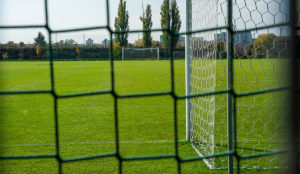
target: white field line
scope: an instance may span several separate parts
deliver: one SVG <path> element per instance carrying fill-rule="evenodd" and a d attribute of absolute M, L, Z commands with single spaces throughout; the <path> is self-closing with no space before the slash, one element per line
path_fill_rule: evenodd
<path fill-rule="evenodd" d="M 0 143 L 0 147 L 17 147 L 34 146 L 55 146 L 55 143 L 34 143 L 32 144 L 17 144 L 1 145 Z M 125 144 L 131 144 L 129 143 L 136 144 L 142 144 L 159 143 L 174 143 L 174 140 L 162 140 L 160 141 L 121 141 L 118 143 Z M 60 145 L 81 145 L 98 144 L 114 144 L 117 142 L 112 141 L 110 142 L 61 142 Z M 238 142 L 248 142 L 246 141 L 252 142 L 256 142 L 259 140 L 242 140 Z M 183 142 L 188 140 L 182 139 L 180 140 L 177 141 L 179 142 Z"/>
<path fill-rule="evenodd" d="M 22 110 L 26 109 L 31 110 L 40 110 L 44 109 L 49 110 L 53 109 L 53 107 L 37 107 L 21 108 L 9 108 L 3 107 L 1 108 L 0 106 L 0 110 Z M 150 106 L 146 105 L 142 106 L 130 106 L 122 105 L 124 106 L 120 106 L 120 108 L 150 108 L 170 108 L 174 106 L 154 106 L 156 105 Z M 112 108 L 115 106 L 107 106 L 105 107 L 58 107 L 58 109 L 101 109 L 108 108 Z"/>
<path fill-rule="evenodd" d="M 208 159 L 204 158 L 203 157 L 203 161 L 209 168 L 210 169 L 215 169 L 215 166 L 214 166 L 210 163 Z M 193 143 L 192 146 L 196 152 L 200 157 L 201 157 L 205 156 L 203 155 L 202 154 L 194 145 Z"/>
<path fill-rule="evenodd" d="M 160 141 L 121 141 L 118 143 L 125 144 L 143 144 L 160 143 L 173 143 L 176 141 L 172 140 L 162 140 Z M 53 143 L 37 143 L 33 144 L 18 144 L 4 145 L 0 145 L 0 147 L 17 147 L 34 146 L 54 146 L 57 144 Z M 61 142 L 60 145 L 82 145 L 99 144 L 115 144 L 117 143 L 113 141 L 111 142 Z M 187 140 L 183 139 L 182 140 L 178 140 L 178 142 L 183 142 Z"/>

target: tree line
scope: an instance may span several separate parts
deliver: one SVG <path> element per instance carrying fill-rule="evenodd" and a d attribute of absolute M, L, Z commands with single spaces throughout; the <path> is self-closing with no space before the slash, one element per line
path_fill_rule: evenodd
<path fill-rule="evenodd" d="M 261 34 L 253 41 L 251 41 L 243 43 L 235 42 L 234 45 L 234 58 L 243 58 L 241 59 L 250 58 L 287 58 L 289 55 L 289 37 L 287 36 L 277 36 L 273 33 L 264 33 L 266 34 Z M 226 58 L 227 56 L 226 43 L 222 42 L 217 42 L 217 48 L 218 58 Z M 297 39 L 299 44 L 300 42 L 300 38 L 298 35 Z"/>
<path fill-rule="evenodd" d="M 243 43 L 234 43 L 234 54 L 235 58 L 283 58 L 288 57 L 289 51 L 289 37 L 276 36 L 273 32 L 268 34 L 262 34 L 257 37 L 254 41 Z M 34 40 L 34 44 L 30 46 L 26 46 L 23 42 L 16 44 L 11 41 L 4 45 L 0 45 L 0 60 L 35 60 L 48 59 L 48 47 L 44 37 L 40 32 Z M 90 47 L 82 47 L 66 44 L 65 46 L 53 45 L 52 48 L 53 58 L 62 59 L 75 59 L 79 60 L 88 58 L 89 59 L 104 59 L 110 56 L 110 48 Z M 194 38 L 195 40 L 193 44 L 194 49 L 194 54 L 197 54 L 197 51 L 202 51 L 201 54 L 206 53 L 211 53 L 215 48 L 214 44 L 210 41 L 197 41 L 197 38 Z M 217 42 L 216 45 L 218 58 L 222 58 L 222 59 L 227 57 L 227 50 L 225 42 Z M 120 58 L 120 56 L 122 49 L 120 46 L 120 42 L 113 43 L 118 45 L 113 47 L 113 54 L 116 59 Z M 160 47 L 161 56 L 164 57 L 168 56 L 168 54 L 162 52 L 168 52 L 161 48 Z M 300 36 L 296 36 L 297 45 L 299 48 L 300 42 Z M 141 40 L 139 40 L 139 44 L 143 44 Z M 139 56 L 143 57 L 142 51 Z M 181 49 L 183 53 L 184 48 L 181 48 Z M 152 40 L 152 44 L 154 43 Z M 300 50 L 296 50 L 299 52 Z"/>
<path fill-rule="evenodd" d="M 151 31 L 153 25 L 152 18 L 152 11 L 150 3 L 146 5 L 146 9 L 142 9 L 143 13 L 139 18 L 141 22 L 143 30 L 142 39 L 136 41 L 132 44 L 128 42 L 129 22 L 129 13 L 127 9 L 127 0 L 120 0 L 116 17 L 114 22 L 115 30 L 113 48 L 113 54 L 115 58 L 120 57 L 122 48 L 125 47 L 159 47 L 161 46 L 165 48 L 172 47 L 176 47 L 178 40 L 178 36 L 171 37 L 170 32 L 177 33 L 180 31 L 182 23 L 180 17 L 180 12 L 176 0 L 163 0 L 160 9 L 160 15 L 161 17 L 160 22 L 162 30 L 169 29 L 169 31 L 162 31 L 162 43 L 152 40 Z M 258 58 L 271 57 L 281 57 L 288 54 L 288 43 L 287 38 L 277 36 L 272 33 L 269 34 L 261 34 L 253 41 L 245 43 L 238 43 L 234 45 L 235 53 L 235 57 L 244 58 L 254 57 Z M 30 54 L 32 58 L 41 57 L 46 57 L 48 45 L 44 36 L 40 31 L 34 39 L 34 44 L 30 46 L 25 46 L 29 49 L 25 49 L 24 41 L 17 44 L 11 41 L 4 45 L 0 45 L 0 50 L 2 50 L 0 56 L 3 59 L 7 59 L 10 57 L 24 57 L 23 54 Z M 52 48 L 55 48 L 58 53 L 60 49 L 68 52 L 69 57 L 75 57 L 79 59 L 85 56 L 89 57 L 87 52 L 89 51 L 93 52 L 93 50 L 86 47 L 81 47 L 72 39 L 67 39 L 64 41 L 62 40 L 57 43 L 52 45 Z M 226 44 L 222 42 L 217 42 L 217 48 L 219 57 L 226 58 Z M 297 35 L 297 43 L 300 44 L 300 37 Z M 104 54 L 107 51 L 99 51 Z M 20 51 L 16 51 L 15 49 L 20 49 Z M 10 52 L 9 49 L 15 50 Z M 208 50 L 213 48 L 205 48 Z"/>
<path fill-rule="evenodd" d="M 174 33 L 178 33 L 181 27 L 181 22 L 179 10 L 176 0 L 171 0 L 171 4 L 169 0 L 164 0 L 161 6 L 161 13 L 160 11 L 161 18 L 160 22 L 161 24 L 161 28 L 165 30 L 168 29 Z M 118 8 L 118 12 L 114 25 L 116 31 L 115 38 L 116 46 L 124 47 L 128 47 L 129 17 L 129 13 L 127 9 L 127 0 L 120 0 Z M 143 32 L 142 43 L 142 47 L 153 47 L 153 39 L 151 35 L 151 30 L 153 25 L 152 18 L 152 14 L 151 5 L 147 3 L 145 11 L 143 8 L 143 14 L 139 18 L 142 23 Z M 176 47 L 178 40 L 178 36 L 171 37 L 170 33 L 167 31 L 162 31 L 162 46 L 166 48 L 170 46 Z"/>

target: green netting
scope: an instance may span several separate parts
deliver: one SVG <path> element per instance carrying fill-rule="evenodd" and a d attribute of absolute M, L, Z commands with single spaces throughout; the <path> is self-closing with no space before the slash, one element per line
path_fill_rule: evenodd
<path fill-rule="evenodd" d="M 280 23 L 276 23 L 269 25 L 263 25 L 245 29 L 234 29 L 233 24 L 237 21 L 233 21 L 233 4 L 232 0 L 227 0 L 227 10 L 226 25 L 212 28 L 208 28 L 195 31 L 188 31 L 180 33 L 174 33 L 169 28 L 150 30 L 153 31 L 167 31 L 171 36 L 184 35 L 192 35 L 192 34 L 218 30 L 227 30 L 230 39 L 227 48 L 228 56 L 227 75 L 229 83 L 227 89 L 197 94 L 180 96 L 176 95 L 175 90 L 174 61 L 173 54 L 175 48 L 169 47 L 170 56 L 170 72 L 171 80 L 170 82 L 171 90 L 167 91 L 152 93 L 135 94 L 121 95 L 116 93 L 115 84 L 115 67 L 114 58 L 112 52 L 113 45 L 110 42 L 110 64 L 111 88 L 110 90 L 60 95 L 55 91 L 54 68 L 53 62 L 54 58 L 52 46 L 52 38 L 50 34 L 99 29 L 104 29 L 108 31 L 110 35 L 110 40 L 112 40 L 114 34 L 123 33 L 132 33 L 143 32 L 142 30 L 130 31 L 115 31 L 110 27 L 111 21 L 110 22 L 109 0 L 106 0 L 107 26 L 98 26 L 82 28 L 76 28 L 64 30 L 53 30 L 49 27 L 48 10 L 48 1 L 45 0 L 45 13 L 46 25 L 5 26 L 0 26 L 0 29 L 35 28 L 43 28 L 48 31 L 49 45 L 50 76 L 51 82 L 51 90 L 15 91 L 0 91 L 0 95 L 12 95 L 51 94 L 54 100 L 55 130 L 55 154 L 49 154 L 14 156 L 0 156 L 0 159 L 36 159 L 49 158 L 56 159 L 58 163 L 58 169 L 59 173 L 63 172 L 62 165 L 67 163 L 88 160 L 93 160 L 114 157 L 118 160 L 118 171 L 122 174 L 124 166 L 122 164 L 129 161 L 138 161 L 154 159 L 173 159 L 177 164 L 177 172 L 181 174 L 182 163 L 188 163 L 205 159 L 223 157 L 230 157 L 228 165 L 229 173 L 233 173 L 235 167 L 238 174 L 240 172 L 239 167 L 241 162 L 246 159 L 250 159 L 280 154 L 287 152 L 283 150 L 263 152 L 253 155 L 245 155 L 241 156 L 237 152 L 236 140 L 237 136 L 236 122 L 237 106 L 236 100 L 240 97 L 252 96 L 290 89 L 290 86 L 279 86 L 272 88 L 255 91 L 237 93 L 233 88 L 233 68 L 234 46 L 233 40 L 234 34 L 249 31 L 268 29 L 268 28 L 285 26 L 290 28 L 292 32 L 296 27 L 299 31 L 299 26 L 295 27 L 295 15 L 293 15 L 294 10 L 290 10 L 292 16 L 289 22 Z M 109 94 L 113 96 L 114 122 L 115 132 L 115 143 L 116 141 L 115 151 L 111 153 L 75 158 L 62 158 L 60 152 L 61 145 L 59 137 L 60 137 L 58 113 L 58 101 L 70 98 L 97 95 L 97 96 Z M 169 96 L 173 98 L 174 115 L 173 119 L 174 129 L 174 154 L 164 154 L 153 156 L 131 157 L 124 157 L 120 155 L 120 134 L 118 103 L 118 99 L 137 98 L 150 97 L 153 96 Z M 228 128 L 228 151 L 207 156 L 188 158 L 180 158 L 178 151 L 178 146 L 179 142 L 178 135 L 177 101 L 182 100 L 207 96 L 213 96 L 220 94 L 229 94 L 228 101 L 228 113 L 230 125 Z M 292 8 L 295 4 L 291 3 Z M 295 51 L 292 47 L 291 52 Z M 236 160 L 236 166 L 233 164 Z"/>

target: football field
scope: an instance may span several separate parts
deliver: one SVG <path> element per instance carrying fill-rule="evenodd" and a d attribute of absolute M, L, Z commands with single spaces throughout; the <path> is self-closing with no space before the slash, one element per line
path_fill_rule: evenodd
<path fill-rule="evenodd" d="M 166 92 L 171 91 L 171 66 L 170 61 L 148 61 L 114 61 L 114 79 L 111 78 L 111 65 L 109 61 L 57 61 L 53 62 L 54 74 L 54 88 L 58 96 L 65 96 L 58 99 L 57 105 L 59 140 L 59 152 L 62 159 L 68 161 L 63 163 L 62 167 L 64 173 L 118 173 L 119 161 L 117 157 L 109 157 L 86 160 L 72 161 L 72 159 L 90 156 L 115 154 L 116 150 L 116 133 L 115 118 L 118 119 L 119 150 L 121 157 L 125 159 L 122 163 L 123 173 L 177 173 L 177 162 L 175 158 L 170 158 L 146 160 L 129 160 L 137 157 L 154 156 L 171 156 L 175 154 L 174 99 L 171 95 L 162 95 L 142 97 L 119 98 L 116 102 L 117 108 L 117 118 L 115 111 L 115 98 L 110 93 L 70 97 L 74 94 L 104 91 L 110 91 L 113 83 L 117 95 L 128 96 L 135 94 Z M 56 148 L 54 109 L 54 100 L 51 94 L 24 94 L 20 95 L 0 95 L 0 125 L 0 156 L 45 155 L 52 155 L 56 153 Z M 241 97 L 237 99 L 237 149 L 241 155 L 261 153 L 279 149 L 284 127 L 283 119 L 284 115 L 284 92 L 273 92 L 255 96 Z M 266 59 L 246 60 L 234 60 L 234 88 L 237 93 L 261 90 L 284 86 L 286 82 L 284 66 L 288 63 L 284 60 Z M 26 61 L 6 62 L 2 61 L 0 65 L 0 91 L 22 91 L 51 90 L 50 66 L 48 61 Z M 55 158 L 45 158 L 41 159 L 0 159 L 1 173 L 8 171 L 12 173 L 58 173 L 58 164 Z M 215 153 L 221 153 L 227 151 L 227 94 L 220 94 L 216 96 L 215 126 Z M 177 109 L 178 153 L 182 160 L 198 156 L 189 142 L 185 140 L 185 128 L 186 122 L 185 99 L 176 100 Z M 174 65 L 174 91 L 177 96 L 185 96 L 185 60 L 175 60 Z M 226 173 L 226 170 L 210 170 L 202 160 L 181 163 L 182 173 Z M 216 76 L 217 90 L 225 90 L 227 86 L 227 68 L 226 60 L 218 60 L 216 66 L 217 72 Z M 247 168 L 253 165 L 270 166 L 281 161 L 279 156 L 270 156 L 241 161 Z M 274 169 L 241 169 L 249 173 L 274 173 Z M 227 159 L 221 156 L 221 163 L 227 163 Z"/>

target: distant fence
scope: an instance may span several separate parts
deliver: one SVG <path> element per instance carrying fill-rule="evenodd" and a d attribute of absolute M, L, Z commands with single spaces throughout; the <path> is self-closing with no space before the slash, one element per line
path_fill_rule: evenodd
<path fill-rule="evenodd" d="M 78 55 L 74 46 L 69 48 L 53 48 L 53 52 L 52 52 L 54 60 L 109 60 L 110 48 L 81 48 Z M 33 47 L 29 48 L 0 48 L 0 60 L 49 60 L 48 54 L 48 50 L 43 48 L 38 56 L 36 52 L 36 48 Z M 145 57 L 150 57 L 144 54 L 150 54 L 150 51 L 146 52 L 140 51 L 142 52 L 136 52 L 131 56 L 130 60 L 139 60 Z M 185 55 L 185 49 L 175 49 L 173 55 L 175 59 L 184 59 Z M 163 48 L 159 50 L 161 60 L 165 59 L 170 59 L 171 56 L 169 50 Z M 121 60 L 120 55 L 117 59 L 116 57 L 115 60 Z"/>

